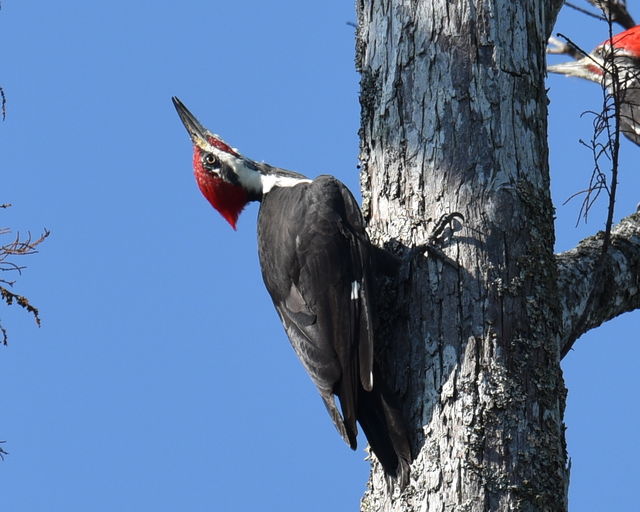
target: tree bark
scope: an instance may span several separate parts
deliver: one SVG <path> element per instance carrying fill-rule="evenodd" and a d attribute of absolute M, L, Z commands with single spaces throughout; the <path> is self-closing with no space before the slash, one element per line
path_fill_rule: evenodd
<path fill-rule="evenodd" d="M 623 313 L 640 308 L 640 213 L 635 213 L 624 219 L 612 229 L 610 247 L 605 255 L 602 251 L 604 234 L 600 233 L 584 240 L 575 248 L 557 256 L 559 296 L 563 322 L 561 342 L 561 357 L 565 355 L 582 334 Z"/>
<path fill-rule="evenodd" d="M 565 389 L 559 364 L 563 316 L 559 301 L 546 145 L 545 42 L 562 1 L 522 0 L 453 1 L 383 0 L 358 0 L 357 64 L 361 74 L 361 173 L 364 211 L 373 241 L 398 252 L 427 240 L 436 221 L 445 213 L 460 212 L 465 216 L 462 229 L 448 234 L 441 248 L 456 266 L 437 256 L 417 258 L 380 315 L 382 359 L 400 397 L 413 435 L 415 457 L 410 484 L 403 491 L 387 489 L 381 468 L 375 461 L 362 507 L 363 511 L 565 511 L 568 476 L 563 420 Z"/>

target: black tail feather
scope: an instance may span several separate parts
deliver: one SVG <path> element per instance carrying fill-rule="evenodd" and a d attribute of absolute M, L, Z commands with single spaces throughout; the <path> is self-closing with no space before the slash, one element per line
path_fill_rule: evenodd
<path fill-rule="evenodd" d="M 374 386 L 372 391 L 368 392 L 361 389 L 358 399 L 358 420 L 368 440 L 372 450 L 380 462 L 386 474 L 394 479 L 402 489 L 409 482 L 409 472 L 411 460 L 411 451 L 407 428 L 400 410 L 394 403 L 393 395 L 386 388 L 380 378 L 374 379 Z"/>

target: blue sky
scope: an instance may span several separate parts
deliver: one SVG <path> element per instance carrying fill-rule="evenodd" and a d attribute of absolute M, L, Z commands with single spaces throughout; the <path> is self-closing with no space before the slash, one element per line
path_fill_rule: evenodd
<path fill-rule="evenodd" d="M 10 345 L 0 349 L 0 436 L 10 454 L 0 465 L 0 492 L 3 510 L 14 512 L 68 511 L 355 510 L 369 474 L 363 451 L 351 452 L 335 432 L 316 392 L 292 352 L 260 278 L 255 236 L 256 205 L 248 207 L 234 232 L 200 195 L 191 175 L 189 141 L 169 99 L 176 94 L 208 126 L 252 158 L 309 174 L 333 173 L 357 192 L 358 77 L 353 66 L 355 13 L 351 2 L 227 1 L 41 2 L 8 0 L 0 12 L 0 44 L 3 51 L 1 83 L 8 100 L 6 121 L 0 124 L 3 191 L 0 200 L 15 205 L 2 213 L 0 225 L 35 234 L 45 227 L 53 231 L 16 286 L 41 309 L 42 328 L 18 308 L 0 308 L 0 317 L 10 332 Z M 569 393 L 566 423 L 572 467 L 571 510 L 632 510 L 640 449 L 637 442 L 636 367 L 640 354 L 637 329 L 639 314 L 628 314 L 586 335 L 563 363 Z M 601 103 L 597 85 L 553 76 L 549 79 L 552 190 L 556 202 L 558 250 L 565 250 L 603 226 L 603 209 L 595 209 L 588 224 L 575 226 L 579 203 L 561 203 L 589 181 L 591 157 L 576 141 L 590 136 L 590 121 L 579 114 Z M 624 140 L 618 218 L 632 212 L 639 199 L 638 148 Z M 568 12 L 556 27 L 590 49 L 606 37 L 606 27 Z"/>

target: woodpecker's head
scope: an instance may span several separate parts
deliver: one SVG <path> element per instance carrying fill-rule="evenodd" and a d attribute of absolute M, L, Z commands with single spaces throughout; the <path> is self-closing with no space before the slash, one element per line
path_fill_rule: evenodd
<path fill-rule="evenodd" d="M 600 83 L 606 78 L 605 69 L 607 56 L 614 59 L 620 75 L 623 80 L 639 80 L 637 74 L 640 69 L 640 25 L 625 31 L 602 43 L 590 54 L 578 60 L 549 66 L 546 68 L 549 72 L 578 77 Z"/>
<path fill-rule="evenodd" d="M 201 191 L 206 198 L 236 230 L 237 218 L 247 203 L 251 201 L 259 201 L 275 187 L 291 187 L 312 181 L 300 174 L 257 162 L 243 156 L 219 137 L 202 126 L 177 97 L 172 97 L 173 103 L 194 145 L 193 163 L 196 180 Z"/>
<path fill-rule="evenodd" d="M 236 149 L 231 147 L 219 137 L 202 126 L 198 121 L 177 97 L 172 97 L 173 103 L 194 145 L 193 166 L 197 183 L 202 193 L 211 204 L 229 223 L 235 230 L 238 217 L 245 206 L 249 201 L 260 200 L 263 192 L 262 173 L 258 164 L 240 155 Z"/>

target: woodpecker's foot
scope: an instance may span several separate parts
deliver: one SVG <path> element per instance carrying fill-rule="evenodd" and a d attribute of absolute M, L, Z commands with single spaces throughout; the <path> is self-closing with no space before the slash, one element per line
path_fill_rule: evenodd
<path fill-rule="evenodd" d="M 449 237 L 460 228 L 452 224 L 456 218 L 464 223 L 464 216 L 458 212 L 454 212 L 442 216 L 437 222 L 426 243 L 413 247 L 406 256 L 406 260 L 410 263 L 418 256 L 427 253 L 432 257 L 436 257 L 455 268 L 458 269 L 459 265 L 442 251 L 438 246 L 442 243 L 445 238 Z M 446 237 L 442 236 L 445 232 L 445 228 L 450 225 L 451 227 L 446 233 Z"/>
<path fill-rule="evenodd" d="M 459 217 L 461 224 L 465 220 L 463 215 L 458 212 L 454 212 L 443 215 L 438 221 L 431 235 L 430 235 L 428 243 L 434 244 L 440 236 L 444 231 L 445 227 L 449 224 L 451 224 L 451 234 L 458 230 L 460 228 L 452 224 L 455 219 Z"/>

